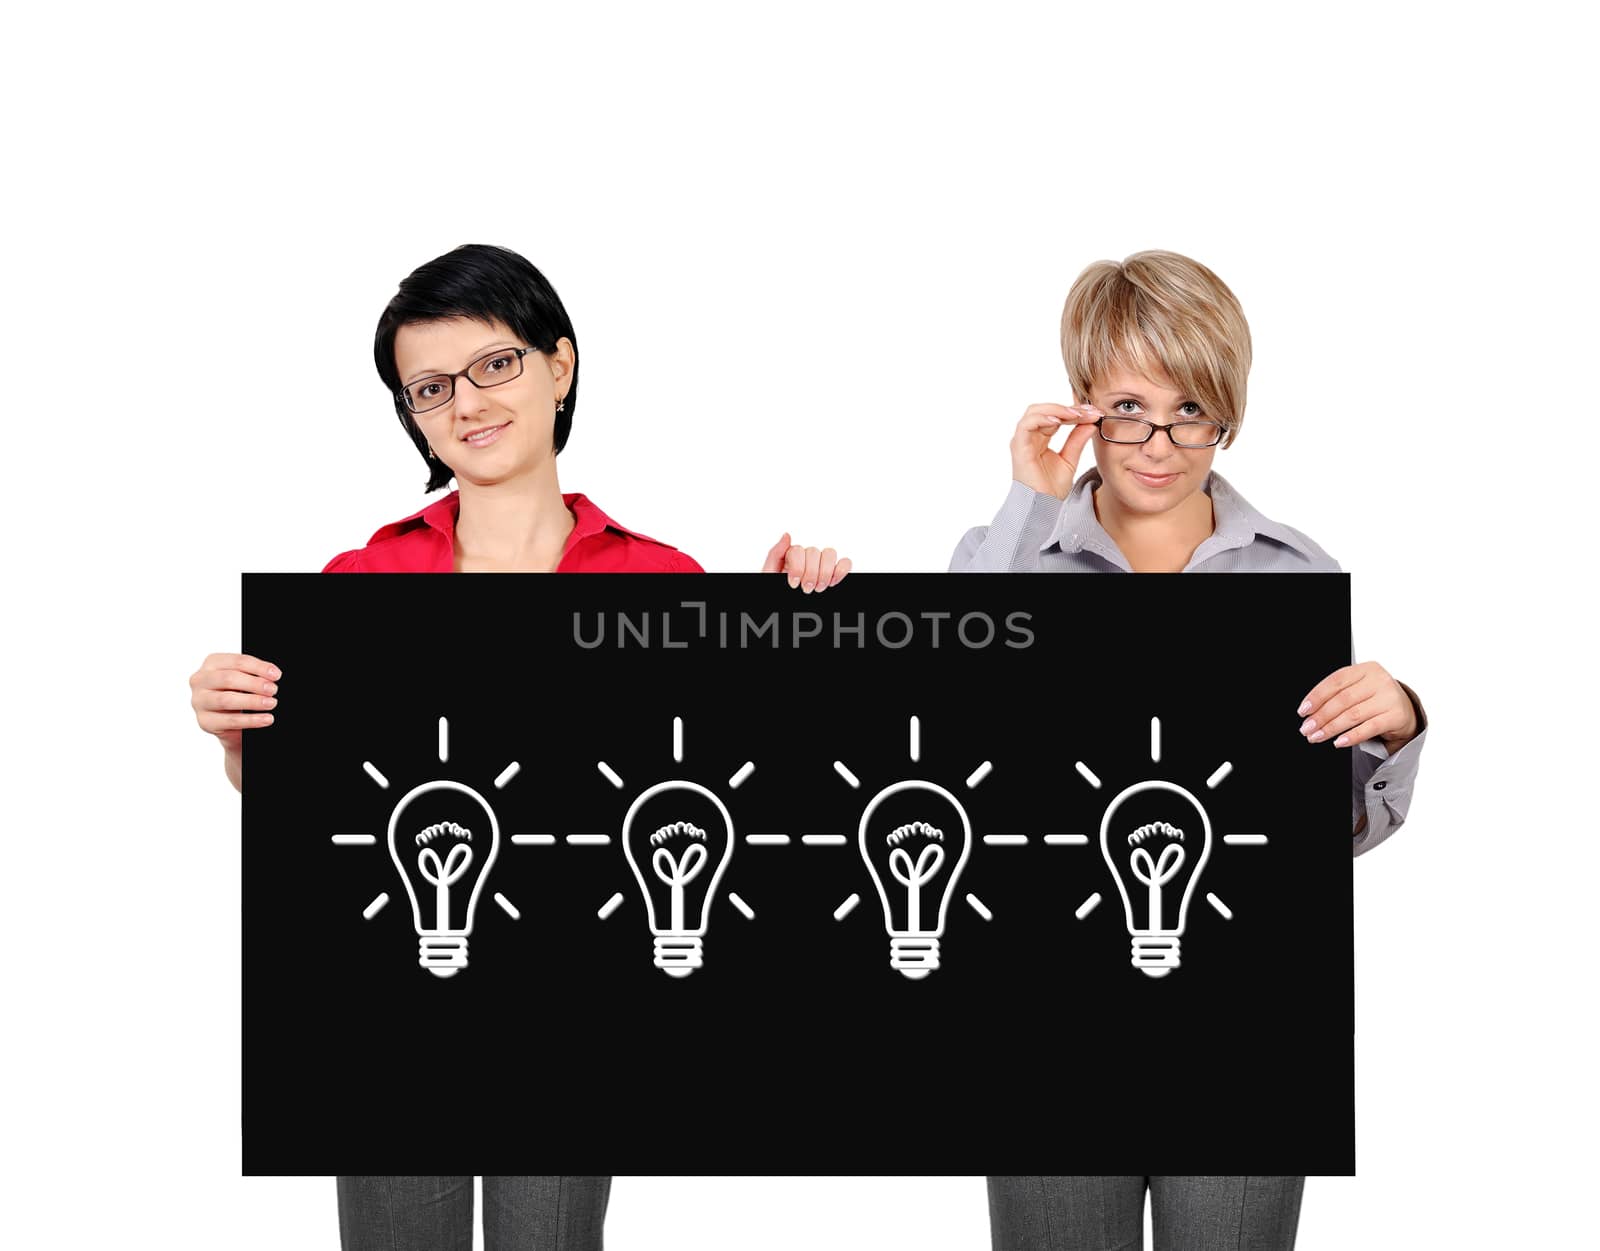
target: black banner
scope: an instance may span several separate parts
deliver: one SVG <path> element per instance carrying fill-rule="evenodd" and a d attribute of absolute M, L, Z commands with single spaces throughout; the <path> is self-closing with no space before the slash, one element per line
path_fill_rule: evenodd
<path fill-rule="evenodd" d="M 243 1164 L 246 1174 L 1348 1174 L 1354 1171 L 1350 751 L 1303 740 L 1295 707 L 1317 681 L 1350 662 L 1346 575 L 1078 578 L 857 574 L 822 596 L 802 596 L 778 576 L 350 577 L 244 575 L 244 649 L 282 668 L 276 724 L 245 735 Z"/>

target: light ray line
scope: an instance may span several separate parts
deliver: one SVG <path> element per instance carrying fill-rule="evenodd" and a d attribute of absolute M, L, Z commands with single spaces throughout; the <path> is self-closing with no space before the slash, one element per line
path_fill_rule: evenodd
<path fill-rule="evenodd" d="M 621 777 L 604 761 L 598 761 L 597 766 L 598 771 L 617 789 L 624 789 L 624 783 Z"/>
<path fill-rule="evenodd" d="M 992 912 L 975 895 L 968 893 L 965 897 L 967 903 L 986 921 L 992 920 Z"/>
<path fill-rule="evenodd" d="M 514 920 L 519 920 L 521 915 L 519 911 L 511 904 L 503 894 L 496 892 L 493 897 L 496 903 Z"/>
<path fill-rule="evenodd" d="M 624 900 L 622 892 L 616 892 L 602 905 L 597 914 L 599 918 L 603 920 L 608 918 Z"/>
<path fill-rule="evenodd" d="M 1226 919 L 1232 919 L 1233 915 L 1232 911 L 1213 893 L 1207 893 L 1206 899 L 1218 913 Z"/>
<path fill-rule="evenodd" d="M 516 761 L 511 761 L 494 780 L 493 784 L 496 789 L 503 789 L 520 771 L 520 764 Z"/>
<path fill-rule="evenodd" d="M 910 719 L 910 736 L 909 753 L 911 762 L 918 762 L 920 758 L 920 717 L 913 715 Z"/>
<path fill-rule="evenodd" d="M 1224 761 L 1206 781 L 1207 788 L 1214 788 L 1232 772 L 1231 762 Z"/>
<path fill-rule="evenodd" d="M 1266 845 L 1268 841 L 1268 836 L 1264 834 L 1236 834 L 1234 835 L 1225 835 L 1223 840 L 1226 845 Z"/>
<path fill-rule="evenodd" d="M 969 790 L 974 788 L 992 772 L 992 761 L 985 760 L 967 778 L 965 784 Z"/>
<path fill-rule="evenodd" d="M 1102 900 L 1101 893 L 1095 892 L 1084 901 L 1075 912 L 1076 919 L 1082 920 L 1094 910 Z"/>
<path fill-rule="evenodd" d="M 731 892 L 727 895 L 729 900 L 748 920 L 754 920 L 754 912 L 746 902 L 736 893 Z"/>
<path fill-rule="evenodd" d="M 362 916 L 370 921 L 389 901 L 390 897 L 386 891 L 378 895 L 364 910 Z"/>
<path fill-rule="evenodd" d="M 851 912 L 860 901 L 860 894 L 853 893 L 833 911 L 834 920 L 841 920 Z"/>
<path fill-rule="evenodd" d="M 334 834 L 332 838 L 333 845 L 345 845 L 349 846 L 362 845 L 372 845 L 376 843 L 376 836 L 369 834 Z"/>
<path fill-rule="evenodd" d="M 835 760 L 833 766 L 836 772 L 842 778 L 854 789 L 859 789 L 860 785 L 859 780 L 841 761 Z"/>
<path fill-rule="evenodd" d="M 1082 760 L 1075 762 L 1076 771 L 1093 787 L 1097 789 L 1101 788 L 1101 781 L 1089 768 Z"/>
<path fill-rule="evenodd" d="M 754 773 L 755 767 L 753 761 L 746 761 L 735 774 L 731 776 L 728 783 L 731 789 L 736 789 Z"/>
<path fill-rule="evenodd" d="M 379 770 L 369 761 L 363 761 L 363 768 L 368 775 L 382 788 L 387 789 L 389 786 L 389 782 Z"/>
<path fill-rule="evenodd" d="M 673 721 L 673 758 L 675 763 L 681 763 L 683 759 L 684 741 L 684 733 L 683 720 L 681 716 L 674 716 Z"/>
<path fill-rule="evenodd" d="M 1159 763 L 1160 759 L 1161 744 L 1160 719 L 1152 716 L 1150 730 L 1150 745 L 1151 761 Z"/>
<path fill-rule="evenodd" d="M 447 763 L 449 743 L 448 730 L 448 722 L 446 717 L 440 716 L 438 723 L 438 758 L 441 763 Z"/>

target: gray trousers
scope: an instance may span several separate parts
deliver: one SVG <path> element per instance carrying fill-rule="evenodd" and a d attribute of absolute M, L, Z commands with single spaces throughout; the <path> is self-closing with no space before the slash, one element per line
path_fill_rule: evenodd
<path fill-rule="evenodd" d="M 1143 1212 L 1146 1189 L 1150 1193 L 1155 1251 L 1291 1251 L 1295 1242 L 1304 1177 L 1019 1177 L 988 1177 L 992 1251 L 1143 1251 Z"/>
<path fill-rule="evenodd" d="M 342 1251 L 471 1251 L 473 1238 L 474 1177 L 339 1177 L 337 1181 L 340 1231 Z M 484 1177 L 484 1251 L 602 1251 L 604 1218 L 612 1179 L 607 1177 L 562 1176 Z"/>

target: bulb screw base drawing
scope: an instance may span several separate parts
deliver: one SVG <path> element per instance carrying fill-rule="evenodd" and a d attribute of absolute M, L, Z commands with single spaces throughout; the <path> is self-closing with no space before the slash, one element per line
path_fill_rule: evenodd
<path fill-rule="evenodd" d="M 678 978 L 688 977 L 694 970 L 703 966 L 703 939 L 694 935 L 657 935 L 654 941 L 654 965 L 670 976 Z"/>
<path fill-rule="evenodd" d="M 891 937 L 890 965 L 910 980 L 920 980 L 939 967 L 939 938 L 928 935 Z"/>
<path fill-rule="evenodd" d="M 1180 965 L 1180 940 L 1177 934 L 1150 933 L 1133 935 L 1131 964 L 1151 978 L 1164 977 Z"/>
<path fill-rule="evenodd" d="M 426 934 L 419 937 L 419 964 L 438 977 L 445 978 L 453 976 L 468 965 L 466 935 L 454 934 Z"/>

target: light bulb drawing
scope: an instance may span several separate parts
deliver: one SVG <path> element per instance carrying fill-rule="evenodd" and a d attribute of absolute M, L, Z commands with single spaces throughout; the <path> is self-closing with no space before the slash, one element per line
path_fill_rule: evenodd
<path fill-rule="evenodd" d="M 399 800 L 389 814 L 385 843 L 406 891 L 419 944 L 419 966 L 440 978 L 449 978 L 468 966 L 468 939 L 473 930 L 478 904 L 501 844 L 500 826 L 493 808 L 479 791 L 457 781 L 440 779 L 414 787 Z M 334 846 L 373 846 L 380 840 L 374 833 L 333 833 Z M 441 764 L 449 762 L 449 721 L 444 717 L 438 719 L 438 758 Z M 369 760 L 362 762 L 362 771 L 382 791 L 392 788 L 385 773 Z M 520 764 L 513 759 L 493 778 L 493 788 L 502 789 L 520 773 Z M 391 902 L 388 892 L 380 892 L 361 913 L 370 922 Z M 493 894 L 494 902 L 514 921 L 522 915 L 503 894 Z"/>
<path fill-rule="evenodd" d="M 419 943 L 419 964 L 438 977 L 449 978 L 468 965 L 468 938 L 472 932 L 478 901 L 500 846 L 499 824 L 492 808 L 474 789 L 458 782 L 437 779 L 414 788 L 397 803 L 389 819 L 387 839 L 390 854 L 405 886 Z M 453 820 L 433 821 L 413 835 L 403 819 L 425 796 L 462 796 L 482 813 L 477 832 Z M 430 816 L 437 802 L 429 802 Z M 459 810 L 460 800 L 450 806 Z M 448 848 L 441 858 L 440 847 Z"/>
<path fill-rule="evenodd" d="M 704 786 L 682 779 L 652 785 L 633 800 L 624 818 L 621 841 L 627 861 L 644 896 L 653 943 L 653 964 L 671 977 L 684 978 L 703 965 L 704 938 L 715 893 L 732 856 L 735 839 L 733 820 L 722 800 Z M 685 808 L 698 819 L 685 819 Z M 652 819 L 670 814 L 671 820 Z"/>
<path fill-rule="evenodd" d="M 1118 887 L 1131 940 L 1131 964 L 1151 978 L 1163 978 L 1180 966 L 1181 937 L 1186 928 L 1189 905 L 1212 847 L 1211 823 L 1201 803 L 1185 788 L 1166 781 L 1148 780 L 1124 789 L 1107 807 L 1100 823 L 1100 848 Z M 1118 813 L 1137 796 L 1154 794 L 1178 796 L 1192 807 L 1199 819 L 1198 833 L 1164 820 L 1145 821 L 1124 835 L 1127 822 L 1117 823 Z M 1130 882 L 1143 889 L 1130 890 Z"/>
<path fill-rule="evenodd" d="M 909 979 L 920 980 L 939 967 L 940 946 L 950 901 L 974 840 L 968 815 L 952 793 L 933 782 L 913 779 L 895 783 L 880 791 L 865 808 L 858 828 L 858 847 L 879 896 L 890 941 L 890 967 Z M 938 811 L 949 831 L 925 818 Z"/>

